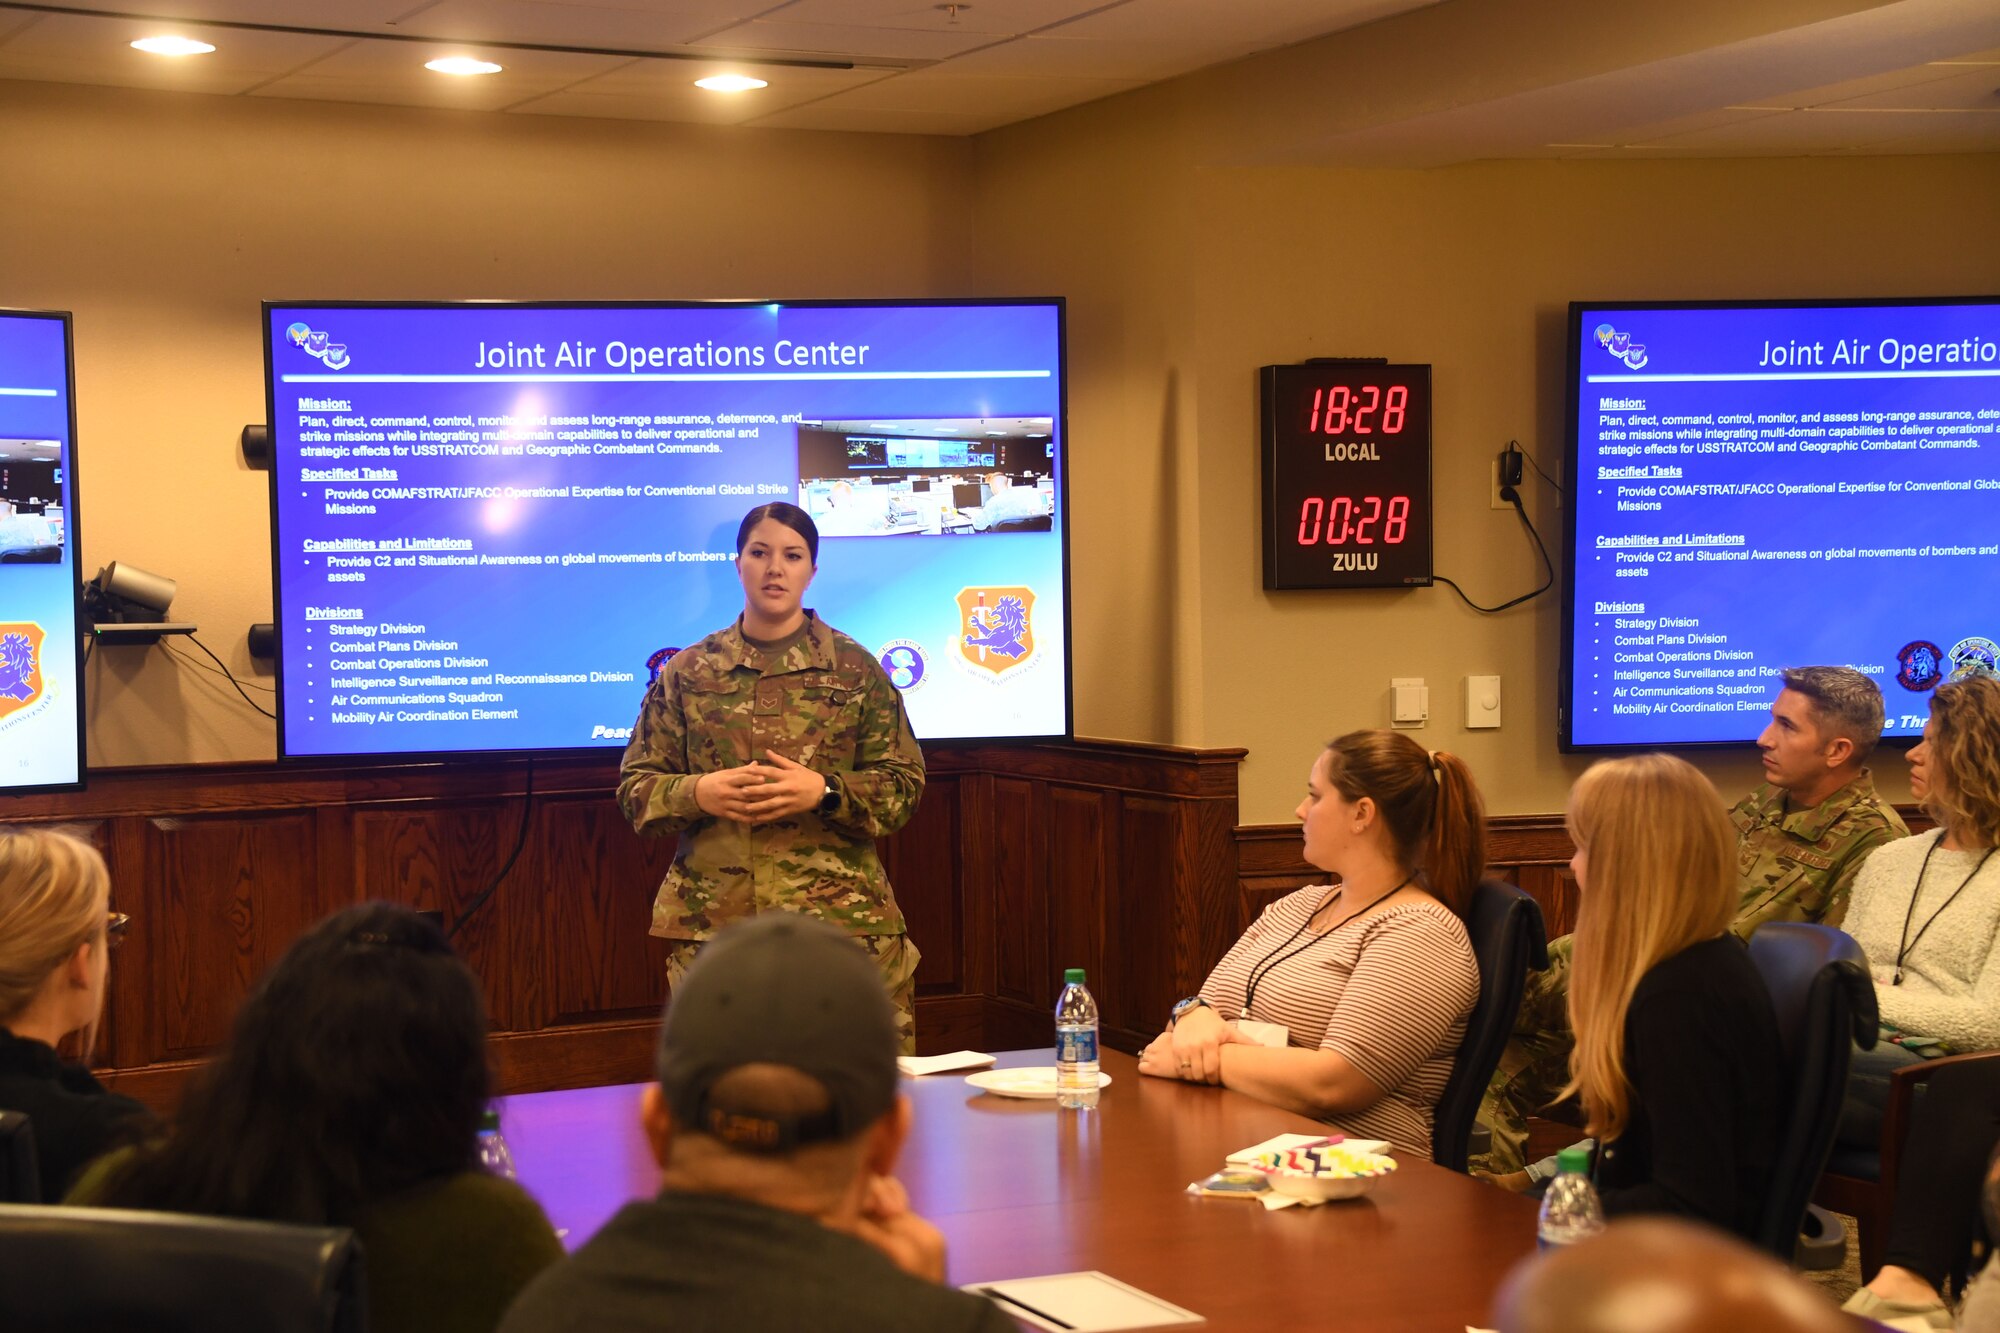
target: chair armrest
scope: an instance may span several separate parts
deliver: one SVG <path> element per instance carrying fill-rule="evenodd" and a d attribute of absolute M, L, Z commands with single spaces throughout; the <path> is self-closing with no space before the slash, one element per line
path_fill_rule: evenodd
<path fill-rule="evenodd" d="M 1985 1051 L 1938 1057 L 1904 1066 L 1891 1072 L 1888 1101 L 1884 1109 L 1880 1154 L 1881 1164 L 1880 1180 L 1885 1187 L 1892 1188 L 1899 1170 L 1901 1148 L 1908 1133 L 1908 1125 L 1917 1088 L 1943 1069 L 2000 1059 L 2000 1051 Z"/>

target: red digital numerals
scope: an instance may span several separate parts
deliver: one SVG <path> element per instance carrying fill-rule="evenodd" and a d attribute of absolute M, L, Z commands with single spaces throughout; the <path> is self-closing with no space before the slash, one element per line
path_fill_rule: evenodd
<path fill-rule="evenodd" d="M 1399 434 L 1406 424 L 1409 389 L 1403 385 L 1390 386 L 1385 393 L 1381 386 L 1370 384 L 1357 390 L 1346 386 L 1315 390 L 1307 434 L 1359 436 L 1374 434 L 1390 435 Z"/>
<path fill-rule="evenodd" d="M 1338 496 L 1323 500 L 1319 497 L 1307 497 L 1302 503 L 1297 538 L 1297 545 L 1394 545 L 1402 543 L 1407 535 L 1411 499 L 1406 494 L 1391 497 L 1371 496 L 1356 497 Z"/>

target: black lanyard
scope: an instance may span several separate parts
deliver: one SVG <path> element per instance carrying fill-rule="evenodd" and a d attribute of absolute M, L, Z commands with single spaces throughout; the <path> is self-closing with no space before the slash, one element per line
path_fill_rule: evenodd
<path fill-rule="evenodd" d="M 1275 949 L 1252 968 L 1246 984 L 1244 1001 L 1239 1015 L 1242 1020 L 1250 1020 L 1256 987 L 1277 965 L 1305 951 L 1321 940 L 1330 937 L 1336 927 L 1313 937 L 1289 953 L 1282 952 L 1308 927 L 1315 916 L 1333 901 L 1335 896 L 1344 896 L 1344 884 L 1325 900 Z M 1413 881 L 1416 875 L 1413 871 L 1394 887 L 1354 912 L 1339 924 L 1344 925 L 1356 919 Z"/>
<path fill-rule="evenodd" d="M 1931 925 L 1946 911 L 1993 855 L 1995 849 L 1989 847 L 1962 882 L 1918 930 L 1916 937 L 1905 944 L 1917 901 L 1920 896 L 1931 857 L 1943 840 L 1942 834 L 1927 849 L 1899 937 L 1899 943 L 1891 985 L 1900 986 L 1904 978 L 1904 962 L 1907 954 L 1915 948 Z"/>

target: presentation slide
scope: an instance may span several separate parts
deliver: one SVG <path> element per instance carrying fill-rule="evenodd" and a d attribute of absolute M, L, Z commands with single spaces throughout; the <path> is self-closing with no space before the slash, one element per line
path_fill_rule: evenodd
<path fill-rule="evenodd" d="M 80 786 L 84 769 L 76 530 L 72 389 L 68 315 L 0 311 L 0 790 L 51 789 Z"/>
<path fill-rule="evenodd" d="M 739 520 L 756 504 L 786 500 L 812 513 L 824 539 L 806 605 L 879 656 L 922 739 L 1054 737 L 1069 734 L 1061 302 L 1002 301 L 941 304 L 480 305 L 267 305 L 275 581 L 281 657 L 280 754 L 286 757 L 560 750 L 624 745 L 649 682 L 669 655 L 734 622 L 744 598 L 732 561 Z"/>
<path fill-rule="evenodd" d="M 1845 664 L 1869 675 L 1884 691 L 1888 735 L 1917 736 L 1928 715 L 1929 692 L 1953 674 L 1993 668 L 2000 646 L 2000 304 L 1990 300 L 1761 306 L 1572 306 L 1571 318 L 1570 557 L 1562 711 L 1566 747 L 1653 746 L 1753 741 L 1764 726 L 1784 667 Z"/>

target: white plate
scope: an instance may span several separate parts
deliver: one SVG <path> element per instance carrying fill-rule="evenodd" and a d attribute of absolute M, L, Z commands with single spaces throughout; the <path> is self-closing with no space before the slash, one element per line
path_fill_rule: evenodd
<path fill-rule="evenodd" d="M 1057 1069 L 1052 1066 L 987 1070 L 967 1076 L 965 1082 L 986 1092 L 1008 1097 L 1039 1099 L 1054 1099 L 1057 1095 Z M 1100 1071 L 1098 1075 L 1098 1088 L 1103 1088 L 1112 1081 L 1111 1076 Z"/>

